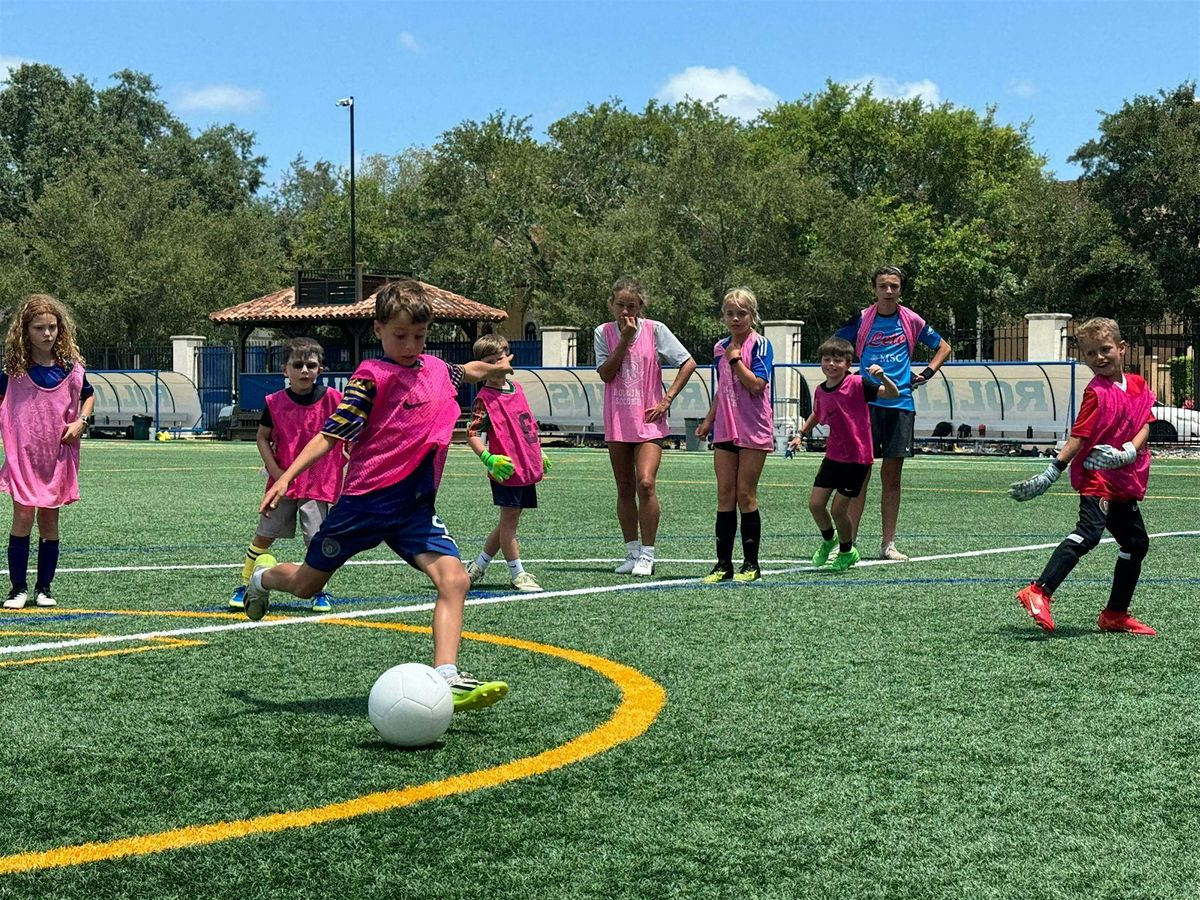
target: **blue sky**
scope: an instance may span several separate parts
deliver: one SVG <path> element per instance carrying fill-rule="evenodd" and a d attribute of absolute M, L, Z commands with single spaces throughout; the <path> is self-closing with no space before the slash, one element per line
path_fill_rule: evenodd
<path fill-rule="evenodd" d="M 1101 111 L 1116 111 L 1123 100 L 1200 78 L 1200 2 L 1057 2 L 743 2 L 407 2 L 212 0 L 0 0 L 0 67 L 24 61 L 46 62 L 105 86 L 111 73 L 127 67 L 151 74 L 172 111 L 195 128 L 227 121 L 254 132 L 274 182 L 296 155 L 348 162 L 348 120 L 334 101 L 352 93 L 356 99 L 356 143 L 359 156 L 434 144 L 442 132 L 467 119 L 480 119 L 497 110 L 529 118 L 538 133 L 557 118 L 615 96 L 636 110 L 648 100 L 727 95 L 726 112 L 752 118 L 756 109 L 819 90 L 827 78 L 842 82 L 875 81 L 877 93 L 945 101 L 982 110 L 991 103 L 1003 123 L 1029 122 L 1034 147 L 1063 178 L 1079 173 L 1066 157 L 1096 133 Z"/>

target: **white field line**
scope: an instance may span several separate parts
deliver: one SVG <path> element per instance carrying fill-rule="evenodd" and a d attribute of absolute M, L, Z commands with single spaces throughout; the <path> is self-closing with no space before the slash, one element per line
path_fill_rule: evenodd
<path fill-rule="evenodd" d="M 310 625 L 332 620 L 343 620 L 431 611 L 434 607 L 433 601 L 418 604 L 308 616 L 238 622 L 169 630 L 159 630 L 134 634 L 109 635 L 35 644 L 0 646 L 0 655 L 40 652 L 78 647 L 159 639 L 293 625 Z M 466 605 L 477 606 L 564 597 L 591 596 L 609 593 L 648 590 L 690 584 L 700 586 L 697 578 L 676 579 L 532 593 L 516 593 L 492 597 L 469 598 Z M 914 557 L 909 561 L 917 562 L 967 558 L 1049 549 L 1058 546 L 1057 542 Z M 810 565 L 763 572 L 765 576 L 818 570 Z M 1200 536 L 1200 531 L 1177 531 L 1152 534 L 1151 538 Z M 898 561 L 874 559 L 861 561 L 857 567 L 889 565 L 903 565 Z M 1113 543 L 1113 538 L 1104 538 L 1100 543 Z"/>

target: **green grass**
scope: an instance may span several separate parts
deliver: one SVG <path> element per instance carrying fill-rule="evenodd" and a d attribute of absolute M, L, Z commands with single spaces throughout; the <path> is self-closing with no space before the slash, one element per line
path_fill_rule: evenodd
<path fill-rule="evenodd" d="M 1044 637 L 1012 598 L 1042 568 L 1049 549 L 856 568 L 840 576 L 792 570 L 751 585 L 667 585 L 658 589 L 533 598 L 468 608 L 466 628 L 584 651 L 634 667 L 663 686 L 668 701 L 648 732 L 601 754 L 535 777 L 346 821 L 77 866 L 0 876 L 0 898 L 230 898 L 769 897 L 974 898 L 1183 897 L 1200 895 L 1200 780 L 1195 771 L 1200 541 L 1194 536 L 1153 538 L 1133 611 L 1160 630 L 1157 640 L 1096 632 L 1117 550 L 1106 543 L 1087 557 L 1057 593 L 1057 634 Z M 426 634 L 306 624 L 196 635 L 204 645 L 0 668 L 3 687 L 0 856 L 307 808 L 487 768 L 553 748 L 607 721 L 622 699 L 614 683 L 569 661 L 496 644 L 465 641 L 460 662 L 478 675 L 508 679 L 513 691 L 503 705 L 458 717 L 440 746 L 415 753 L 386 748 L 367 723 L 364 699 L 376 675 L 397 662 L 430 658 Z M 49 641 L 31 632 L 124 634 L 221 624 L 228 620 L 75 614 L 74 610 L 224 611 L 264 486 L 253 445 L 90 443 L 85 448 L 80 503 L 64 512 L 58 610 L 0 616 L 0 647 Z M 1075 522 L 1076 500 L 1063 483 L 1037 502 L 1018 505 L 1003 496 L 1007 483 L 1041 469 L 1038 460 L 919 458 L 908 463 L 898 545 L 917 556 L 1057 542 Z M 521 526 L 523 558 L 548 591 L 629 584 L 611 568 L 622 549 L 606 455 L 592 451 L 552 451 L 556 467 Z M 667 453 L 661 472 L 660 580 L 699 577 L 711 566 L 714 490 L 707 454 Z M 761 490 L 765 560 L 803 560 L 818 541 L 805 504 L 819 458 L 769 459 Z M 496 519 L 481 467 L 463 451 L 452 452 L 437 508 L 471 557 Z M 429 583 L 403 565 L 349 566 L 334 578 L 335 612 L 427 603 Z M 1200 462 L 1157 459 L 1143 513 L 1151 533 L 1199 528 Z M 878 549 L 878 487 L 875 483 L 860 545 L 868 558 Z M 70 569 L 208 564 L 222 568 L 103 572 Z M 428 612 L 369 619 L 428 625 Z M 507 584 L 499 564 L 482 587 L 500 594 Z M 299 559 L 299 541 L 278 543 L 280 559 Z M 0 655 L 0 664 L 72 651 Z"/>

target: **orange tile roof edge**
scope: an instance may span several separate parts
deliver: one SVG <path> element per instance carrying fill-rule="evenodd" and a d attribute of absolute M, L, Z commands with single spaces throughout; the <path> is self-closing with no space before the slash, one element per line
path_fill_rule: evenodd
<path fill-rule="evenodd" d="M 219 324 L 259 324 L 268 325 L 272 323 L 342 321 L 372 319 L 374 314 L 375 293 L 356 303 L 296 307 L 293 288 L 289 287 L 209 314 L 209 319 Z M 498 322 L 508 318 L 505 311 L 472 300 L 444 289 L 421 282 L 431 298 L 435 319 Z"/>

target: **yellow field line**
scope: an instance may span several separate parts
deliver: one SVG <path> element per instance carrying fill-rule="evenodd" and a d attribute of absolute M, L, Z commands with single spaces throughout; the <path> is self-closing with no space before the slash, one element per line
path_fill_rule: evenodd
<path fill-rule="evenodd" d="M 103 636 L 100 632 L 81 632 L 47 631 L 7 630 L 0 630 L 0 636 L 59 637 L 82 638 L 90 638 Z"/>
<path fill-rule="evenodd" d="M 145 645 L 136 647 L 79 653 L 65 654 L 47 657 L 37 657 L 26 659 L 0 662 L 0 668 L 30 665 L 34 664 L 58 662 L 92 658 L 98 658 L 137 653 L 191 647 L 206 646 L 205 642 L 201 641 L 169 638 L 153 638 L 157 645 Z"/>
<path fill-rule="evenodd" d="M 561 745 L 542 752 L 493 767 L 401 789 L 377 792 L 323 806 L 238 820 L 190 826 L 163 832 L 0 857 L 0 875 L 69 866 L 210 844 L 253 835 L 302 828 L 398 809 L 422 802 L 488 788 L 542 774 L 608 750 L 643 734 L 657 717 L 665 703 L 666 693 L 659 684 L 635 669 L 603 657 L 541 643 L 488 634 L 464 633 L 463 638 L 553 656 L 592 670 L 613 682 L 621 692 L 621 701 L 610 718 L 600 726 Z M 341 625 L 430 633 L 430 629 L 396 623 L 373 623 L 345 620 Z"/>

